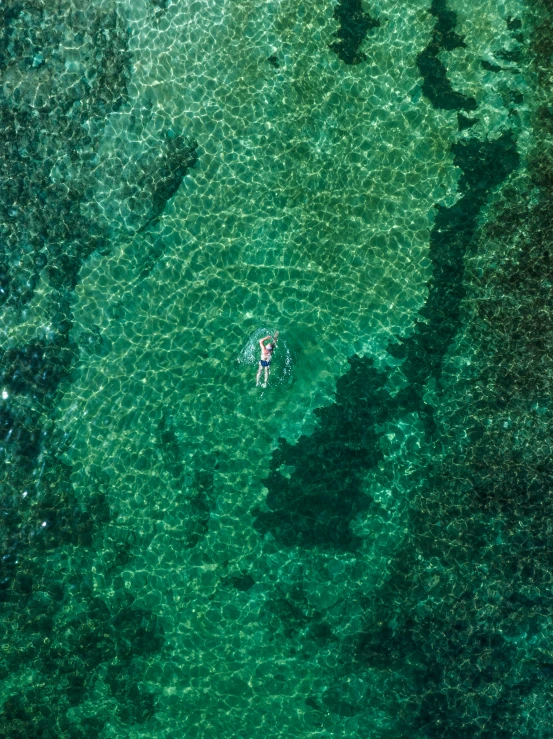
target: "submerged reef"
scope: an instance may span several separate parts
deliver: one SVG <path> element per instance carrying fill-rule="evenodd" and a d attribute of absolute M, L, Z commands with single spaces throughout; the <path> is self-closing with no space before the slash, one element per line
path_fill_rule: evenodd
<path fill-rule="evenodd" d="M 361 475 L 376 465 L 383 458 L 378 444 L 379 434 L 374 428 L 386 420 L 394 403 L 383 389 L 386 379 L 384 373 L 375 371 L 371 360 L 355 357 L 350 361 L 351 369 L 338 381 L 334 405 L 314 411 L 319 423 L 312 436 L 302 436 L 296 444 L 290 444 L 282 438 L 271 460 L 271 474 L 264 482 L 269 491 L 266 499 L 267 511 L 256 510 L 256 529 L 263 534 L 269 530 L 278 542 L 287 546 L 319 547 L 324 549 L 353 550 L 359 546 L 359 540 L 351 531 L 350 524 L 358 513 L 372 509 L 373 505 L 362 489 Z M 283 465 L 294 470 L 289 476 L 284 475 L 280 470 Z"/>
<path fill-rule="evenodd" d="M 421 481 L 407 504 L 405 537 L 389 562 L 385 581 L 374 590 L 360 593 L 355 582 L 351 583 L 352 598 L 363 614 L 361 630 L 338 639 L 338 661 L 329 687 L 305 701 L 320 728 L 333 726 L 330 716 L 355 717 L 358 726 L 375 705 L 388 719 L 379 737 L 461 737 L 465 739 L 506 739 L 516 736 L 541 738 L 549 733 L 549 706 L 553 668 L 550 625 L 553 614 L 551 540 L 553 513 L 551 458 L 553 352 L 551 263 L 553 168 L 550 109 L 544 101 L 534 115 L 535 146 L 522 169 L 514 130 L 507 130 L 492 140 L 477 138 L 464 117 L 459 119 L 462 136 L 452 147 L 454 162 L 461 170 L 458 201 L 449 208 L 437 207 L 430 242 L 432 268 L 428 299 L 411 335 L 388 348 L 400 365 L 405 384 L 393 394 L 368 359 L 352 358 L 350 370 L 337 383 L 335 404 L 319 412 L 315 432 L 293 444 L 282 441 L 273 455 L 265 511 L 254 510 L 259 530 L 273 534 L 269 545 L 353 551 L 361 545 L 350 529 L 357 510 L 377 514 L 379 504 L 363 493 L 356 474 L 385 463 L 379 442 L 389 424 L 416 412 L 425 431 L 425 440 L 411 460 Z M 431 11 L 438 20 L 429 48 L 418 59 L 427 98 L 438 108 L 476 111 L 476 101 L 454 92 L 438 52 L 463 43 L 455 31 L 455 15 L 442 3 L 434 2 Z M 539 6 L 540 22 L 531 27 L 534 74 L 544 83 L 551 71 L 553 20 L 550 6 Z M 281 616 L 293 634 L 299 615 L 281 609 Z M 506 21 L 522 41 L 520 20 L 511 18 Z M 309 614 L 304 608 L 302 628 L 309 628 Z"/>
<path fill-rule="evenodd" d="M 447 110 L 475 110 L 477 106 L 476 100 L 466 96 L 454 90 L 447 76 L 447 70 L 439 56 L 442 51 L 448 51 L 465 46 L 463 38 L 454 31 L 457 21 L 455 12 L 447 8 L 446 0 L 433 0 L 429 13 L 436 17 L 436 22 L 429 45 L 417 56 L 417 64 L 423 80 L 422 91 L 434 107 Z"/>
<path fill-rule="evenodd" d="M 370 358 L 352 357 L 350 370 L 337 383 L 335 404 L 314 412 L 319 422 L 315 432 L 292 445 L 282 439 L 272 458 L 271 475 L 264 482 L 269 491 L 265 502 L 270 511 L 256 511 L 256 526 L 261 533 L 270 531 L 277 540 L 288 546 L 295 544 L 349 550 L 359 544 L 349 527 L 358 512 L 371 509 L 371 503 L 361 486 L 361 474 L 376 466 L 383 457 L 378 442 L 385 422 L 411 412 L 420 413 L 430 431 L 434 432 L 433 408 L 423 399 L 425 384 L 432 379 L 439 379 L 445 355 L 461 325 L 461 304 L 466 292 L 463 282 L 465 253 L 475 235 L 478 215 L 492 189 L 498 185 L 518 166 L 519 160 L 513 135 L 509 132 L 493 142 L 471 140 L 453 145 L 454 161 L 462 170 L 459 188 L 463 196 L 450 208 L 439 208 L 431 234 L 429 252 L 433 267 L 428 299 L 410 337 L 388 348 L 392 355 L 403 360 L 402 369 L 409 383 L 394 397 L 385 390 L 386 374 L 376 371 Z M 288 478 L 278 470 L 282 465 L 294 469 Z"/>
<path fill-rule="evenodd" d="M 450 208 L 437 206 L 434 224 L 430 236 L 429 254 L 433 267 L 433 274 L 428 286 L 429 294 L 413 332 L 409 338 L 389 347 L 389 352 L 397 358 L 403 359 L 402 369 L 409 382 L 409 396 L 416 388 L 417 396 L 421 398 L 424 386 L 431 378 L 439 379 L 444 357 L 462 323 L 461 305 L 466 293 L 464 282 L 464 257 L 477 229 L 479 215 L 491 192 L 505 180 L 507 176 L 517 168 L 520 160 L 513 135 L 510 131 L 492 141 L 480 141 L 474 138 L 460 141 L 452 146 L 453 160 L 462 172 L 458 187 L 461 198 Z"/>
<path fill-rule="evenodd" d="M 98 733 L 109 719 L 141 724 L 154 712 L 154 697 L 137 687 L 144 669 L 137 659 L 159 651 L 163 640 L 156 617 L 125 595 L 118 569 L 122 565 L 120 536 L 114 527 L 108 501 L 109 481 L 97 475 L 91 482 L 91 494 L 85 505 L 77 500 L 71 482 L 71 467 L 61 459 L 67 440 L 59 436 L 51 419 L 61 384 L 68 380 L 79 350 L 71 338 L 71 297 L 81 264 L 93 251 L 107 248 L 107 234 L 81 210 L 91 196 L 89 188 L 97 150 L 107 116 L 118 109 L 126 98 L 130 59 L 127 33 L 113 5 L 105 4 L 102 10 L 86 3 L 57 0 L 6 0 L 0 7 L 0 77 L 0 123 L 4 131 L 0 181 L 0 299 L 14 321 L 24 320 L 24 310 L 42 279 L 47 297 L 44 321 L 48 329 L 28 343 L 11 343 L 0 351 L 2 451 L 1 508 L 0 614 L 2 623 L 0 737 L 19 739 L 31 737 L 84 739 Z M 113 566 L 110 576 L 114 595 L 95 593 L 90 570 L 95 538 L 108 527 Z M 106 711 L 80 711 L 98 688 L 101 673 Z"/>
<path fill-rule="evenodd" d="M 146 470 L 155 456 L 174 490 L 193 490 L 179 501 L 188 523 L 177 522 L 179 547 L 197 557 L 201 595 L 211 586 L 236 593 L 255 636 L 265 627 L 276 650 L 262 652 L 261 663 L 223 697 L 222 717 L 237 694 L 277 686 L 267 699 L 281 702 L 293 653 L 301 666 L 320 655 L 314 680 L 301 681 L 293 706 L 312 736 L 333 735 L 335 716 L 349 735 L 409 739 L 540 739 L 548 734 L 553 655 L 551 647 L 553 479 L 551 469 L 552 291 L 553 106 L 549 91 L 553 30 L 550 4 L 532 9 L 539 22 L 506 17 L 506 27 L 519 44 L 530 38 L 538 104 L 533 116 L 535 147 L 528 157 L 513 121 L 522 94 L 505 95 L 505 125 L 487 135 L 476 99 L 456 91 L 448 78 L 447 51 L 464 48 L 455 14 L 443 0 L 433 0 L 429 11 L 436 20 L 428 47 L 416 57 L 424 96 L 435 109 L 457 112 L 458 129 L 449 154 L 459 172 L 458 197 L 449 207 L 435 206 L 428 253 L 432 268 L 427 300 L 409 334 L 388 345 L 389 371 L 368 357 L 354 356 L 336 386 L 335 402 L 316 411 L 315 429 L 294 443 L 280 439 L 270 462 L 264 502 L 251 513 L 274 569 L 229 557 L 220 540 L 200 563 L 199 543 L 207 539 L 211 520 L 224 517 L 224 501 L 215 501 L 216 452 L 198 454 L 190 478 L 177 421 L 164 410 L 142 459 Z M 104 734 L 147 734 L 156 711 L 153 672 L 162 685 L 164 629 L 156 612 L 131 594 L 127 567 L 139 547 L 144 552 L 150 542 L 138 526 L 126 530 L 118 524 L 110 475 L 98 468 L 81 470 L 86 500 L 75 495 L 74 472 L 63 453 L 72 443 L 54 424 L 56 405 L 81 351 L 109 352 L 98 327 L 73 332 L 72 302 L 80 268 L 89 255 L 110 249 L 108 230 L 93 218 L 100 140 L 108 117 L 126 103 L 131 61 L 126 25 L 109 0 L 96 9 L 83 0 L 6 0 L 0 6 L 2 95 L 0 114 L 6 135 L 2 174 L 0 298 L 10 317 L 24 324 L 25 310 L 39 292 L 46 294 L 44 323 L 32 338 L 10 340 L 0 350 L 2 452 L 0 613 L 3 643 L 0 653 L 0 739 L 83 739 Z M 121 184 L 132 235 L 156 224 L 199 157 L 196 141 L 160 127 L 154 146 L 132 159 Z M 357 0 L 340 0 L 333 10 L 339 29 L 331 49 L 345 65 L 361 64 L 366 33 L 379 25 Z M 212 668 L 200 659 L 222 609 L 234 619 L 235 603 L 216 604 L 198 614 L 178 648 L 192 655 L 194 681 Z M 394 519 L 367 481 L 387 467 L 403 506 L 393 547 L 377 541 L 383 528 L 359 525 L 372 519 Z M 407 448 L 410 480 L 387 452 L 386 437 L 414 418 L 421 436 Z M 476 63 L 477 70 L 499 75 L 525 56 L 519 49 L 496 53 L 506 64 Z M 193 717 L 208 713 L 224 694 L 214 691 L 201 707 L 165 692 Z M 246 662 L 239 644 L 219 645 L 225 667 Z M 149 274 L 162 252 L 161 240 L 141 262 L 140 280 Z M 164 24 L 172 11 L 169 1 L 151 0 L 149 12 Z M 376 560 L 382 574 L 369 580 L 365 572 Z M 172 525 L 161 509 L 153 524 Z M 279 572 L 267 588 L 268 572 Z M 113 178 L 121 162 L 113 157 Z M 279 68 L 276 55 L 266 63 Z"/>
<path fill-rule="evenodd" d="M 359 64 L 366 59 L 366 55 L 359 50 L 369 31 L 380 26 L 380 21 L 374 18 L 363 10 L 361 0 L 339 0 L 334 9 L 334 17 L 340 26 L 336 34 L 337 40 L 330 45 L 330 49 L 346 64 L 351 65 Z"/>
<path fill-rule="evenodd" d="M 157 222 L 164 211 L 167 203 L 177 192 L 184 178 L 190 169 L 194 167 L 198 159 L 197 142 L 193 140 L 188 140 L 170 131 L 161 156 L 146 171 L 139 184 L 142 199 L 146 195 L 151 203 L 151 210 L 147 221 L 138 231 L 143 231 L 153 223 Z"/>
<path fill-rule="evenodd" d="M 0 31 L 2 38 L 0 60 L 1 89 L 0 96 L 0 123 L 6 137 L 0 155 L 0 195 L 2 211 L 0 260 L 2 276 L 2 302 L 19 307 L 29 303 L 42 272 L 54 289 L 74 289 L 80 264 L 93 250 L 105 247 L 106 237 L 92 222 L 81 214 L 80 203 L 86 196 L 87 183 L 106 116 L 119 108 L 125 96 L 130 58 L 127 48 L 127 37 L 114 12 L 101 11 L 85 4 L 82 9 L 65 2 L 18 2 L 7 0 L 0 8 Z"/>

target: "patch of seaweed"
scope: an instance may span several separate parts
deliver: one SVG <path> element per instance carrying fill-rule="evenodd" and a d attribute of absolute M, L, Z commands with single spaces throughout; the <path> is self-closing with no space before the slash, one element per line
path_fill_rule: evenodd
<path fill-rule="evenodd" d="M 77 546 L 83 555 L 110 520 L 106 481 L 91 481 L 93 491 L 84 508 L 78 503 L 71 482 L 71 468 L 60 459 L 64 448 L 50 419 L 61 383 L 68 379 L 78 350 L 69 336 L 72 323 L 70 292 L 76 284 L 81 263 L 96 249 L 104 249 L 107 236 L 80 212 L 81 203 L 86 200 L 87 185 L 105 119 L 122 104 L 126 93 L 130 57 L 127 47 L 127 33 L 114 10 L 76 9 L 63 0 L 46 3 L 41 0 L 7 0 L 0 6 L 0 71 L 5 81 L 1 94 L 0 121 L 6 138 L 1 152 L 0 209 L 0 301 L 17 312 L 31 299 L 41 272 L 52 287 L 49 303 L 49 338 L 1 350 L 0 363 L 3 392 L 0 408 L 2 471 L 0 479 L 1 511 L 0 611 L 2 615 L 2 650 L 0 654 L 0 674 L 18 686 L 17 694 L 3 693 L 0 717 L 0 736 L 11 739 L 33 736 L 55 739 L 61 736 L 84 738 L 100 731 L 110 716 L 72 719 L 68 710 L 88 700 L 98 681 L 102 664 L 118 664 L 119 674 L 109 685 L 122 720 L 138 723 L 147 720 L 153 709 L 154 697 L 120 689 L 121 680 L 133 685 L 140 676 L 139 657 L 161 648 L 161 632 L 154 617 L 118 595 L 122 587 L 116 576 L 118 553 L 114 546 L 113 586 L 117 594 L 106 601 L 95 596 L 89 572 L 74 566 L 52 567 L 52 555 Z M 72 72 L 60 50 L 71 45 L 80 49 L 80 71 Z M 33 684 L 17 680 L 27 670 L 34 674 Z"/>
<path fill-rule="evenodd" d="M 350 369 L 337 383 L 335 404 L 315 411 L 319 422 L 312 436 L 302 436 L 296 444 L 290 444 L 281 438 L 270 463 L 271 473 L 264 483 L 269 491 L 266 500 L 268 510 L 255 512 L 255 526 L 260 533 L 270 532 L 281 545 L 290 546 L 316 547 L 327 549 L 354 550 L 359 544 L 358 538 L 352 534 L 350 525 L 356 515 L 371 508 L 372 503 L 362 490 L 362 476 L 381 460 L 382 454 L 378 443 L 379 435 L 374 428 L 389 416 L 393 402 L 383 388 L 387 376 L 373 368 L 372 360 L 353 357 L 350 361 Z M 288 478 L 279 471 L 282 465 L 294 467 L 294 472 Z"/>
<path fill-rule="evenodd" d="M 374 18 L 363 10 L 361 0 L 339 0 L 334 9 L 334 17 L 340 25 L 335 35 L 339 39 L 329 46 L 345 64 L 352 65 L 358 64 L 366 59 L 366 55 L 359 51 L 360 47 L 369 31 L 380 26 L 379 20 Z"/>
<path fill-rule="evenodd" d="M 461 324 L 461 302 L 465 295 L 463 282 L 465 253 L 476 231 L 478 214 L 490 194 L 518 165 L 519 159 L 513 135 L 508 132 L 494 142 L 473 140 L 453 145 L 454 161 L 463 170 L 459 185 L 462 196 L 450 209 L 439 208 L 430 239 L 430 256 L 433 266 L 428 299 L 411 336 L 388 349 L 394 356 L 403 359 L 402 369 L 410 384 L 393 399 L 384 388 L 387 376 L 375 370 L 370 359 L 354 357 L 350 360 L 350 369 L 337 383 L 335 404 L 315 411 L 320 422 L 312 436 L 302 436 L 295 445 L 281 439 L 271 461 L 271 473 L 264 483 L 269 490 L 266 500 L 267 511 L 255 511 L 256 527 L 260 533 L 270 532 L 281 545 L 353 550 L 360 544 L 351 531 L 350 524 L 357 514 L 371 508 L 371 502 L 362 491 L 361 477 L 382 459 L 379 443 L 381 432 L 376 430 L 385 422 L 411 412 L 419 413 L 431 432 L 434 428 L 432 408 L 423 401 L 424 387 L 430 378 L 439 379 L 443 359 Z M 281 465 L 294 467 L 294 471 L 288 478 L 279 472 Z"/>
<path fill-rule="evenodd" d="M 80 207 L 105 117 L 120 107 L 125 96 L 130 58 L 127 48 L 127 36 L 114 12 L 99 11 L 91 7 L 81 11 L 60 0 L 49 3 L 8 0 L 0 6 L 0 33 L 3 39 L 0 72 L 7 81 L 0 95 L 0 124 L 4 133 L 4 144 L 0 153 L 1 248 L 0 261 L 4 275 L 2 301 L 20 308 L 31 299 L 43 268 L 54 288 L 74 289 L 80 265 L 94 250 L 104 247 L 107 238 L 96 225 L 81 214 Z M 60 45 L 79 44 L 83 71 L 68 74 Z"/>
<path fill-rule="evenodd" d="M 393 717 L 392 728 L 381 736 L 458 737 L 465 739 L 495 739 L 515 736 L 542 737 L 545 728 L 533 706 L 547 703 L 552 675 L 548 630 L 552 606 L 553 559 L 550 553 L 553 478 L 549 466 L 552 411 L 549 404 L 552 349 L 548 331 L 551 302 L 551 158 L 542 146 L 528 165 L 534 188 L 522 193 L 505 186 L 482 228 L 477 218 L 491 196 L 520 165 L 514 136 L 508 131 L 493 141 L 465 140 L 453 146 L 454 163 L 462 169 L 459 201 L 449 209 L 439 208 L 431 236 L 432 275 L 428 300 L 412 335 L 389 349 L 401 362 L 409 385 L 392 400 L 381 387 L 369 412 L 364 399 L 355 411 L 368 427 L 366 438 L 376 451 L 375 425 L 415 410 L 426 421 L 427 439 L 436 444 L 437 457 L 427 469 L 427 480 L 410 504 L 407 540 L 391 563 L 386 585 L 364 597 L 365 627 L 355 636 L 342 639 L 335 684 L 318 697 L 310 697 L 310 704 L 322 717 L 325 709 L 341 716 L 360 716 L 367 710 L 368 688 L 347 691 L 351 680 L 377 671 L 384 676 L 388 691 L 378 704 Z M 315 466 L 310 457 L 325 460 L 324 429 L 340 449 L 327 459 L 346 480 L 352 473 L 342 469 L 356 445 L 345 416 L 341 428 L 323 414 L 312 440 L 302 437 L 292 452 L 284 442 L 274 454 L 266 501 L 271 513 L 256 514 L 258 529 L 270 531 L 280 546 L 341 548 L 330 530 L 312 538 L 290 534 L 292 519 L 286 520 L 285 507 L 289 505 L 302 531 L 303 493 L 309 522 L 326 506 L 333 515 L 332 487 L 336 484 L 332 471 L 327 471 L 325 491 L 309 509 L 310 487 L 301 487 Z M 462 330 L 469 333 L 473 367 L 462 380 L 444 361 Z M 431 378 L 441 386 L 438 404 L 431 408 L 423 402 L 424 389 Z M 291 639 L 309 627 L 300 617 L 290 613 Z M 344 394 L 356 388 L 340 382 L 337 387 L 336 405 L 348 407 Z M 278 472 L 280 464 L 296 468 L 285 482 Z M 475 263 L 466 259 L 480 249 L 486 257 Z M 541 194 L 537 203 L 528 195 L 537 188 Z M 349 511 L 342 520 L 342 529 L 350 525 Z"/>
<path fill-rule="evenodd" d="M 423 79 L 422 89 L 424 94 L 430 101 L 435 108 L 447 110 L 475 110 L 477 106 L 476 100 L 472 98 L 453 90 L 447 75 L 447 69 L 439 57 L 442 51 L 448 51 L 465 46 L 463 38 L 454 31 L 457 21 L 456 13 L 447 8 L 446 0 L 433 0 L 429 12 L 436 17 L 436 23 L 429 44 L 417 57 L 417 64 Z"/>
<path fill-rule="evenodd" d="M 146 230 L 152 223 L 156 223 L 163 213 L 168 202 L 177 192 L 185 176 L 195 165 L 198 159 L 197 147 L 197 141 L 173 134 L 168 136 L 164 146 L 162 155 L 155 160 L 147 169 L 139 185 L 141 192 L 148 194 L 151 202 L 151 211 L 145 224 L 140 228 L 139 232 Z"/>

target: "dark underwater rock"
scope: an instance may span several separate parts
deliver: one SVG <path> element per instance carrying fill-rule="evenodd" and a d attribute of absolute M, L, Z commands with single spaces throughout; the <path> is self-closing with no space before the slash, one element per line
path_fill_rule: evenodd
<path fill-rule="evenodd" d="M 352 65 L 358 64 L 366 59 L 366 55 L 358 51 L 369 31 L 380 26 L 380 21 L 374 18 L 363 10 L 361 0 L 339 0 L 334 9 L 334 18 L 341 24 L 336 34 L 338 40 L 330 44 L 330 48 L 345 64 Z"/>

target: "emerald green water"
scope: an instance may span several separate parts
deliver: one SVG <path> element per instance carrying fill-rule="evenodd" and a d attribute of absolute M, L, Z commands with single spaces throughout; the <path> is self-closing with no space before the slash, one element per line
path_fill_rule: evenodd
<path fill-rule="evenodd" d="M 383 2 L 115 0 L 6 1 L 0 8 L 3 124 L 7 140 L 2 178 L 1 261 L 3 517 L 1 738 L 167 738 L 502 738 L 548 736 L 552 668 L 551 633 L 550 310 L 551 54 L 549 9 L 523 0 Z M 261 336 L 280 331 L 267 389 L 255 385 Z"/>

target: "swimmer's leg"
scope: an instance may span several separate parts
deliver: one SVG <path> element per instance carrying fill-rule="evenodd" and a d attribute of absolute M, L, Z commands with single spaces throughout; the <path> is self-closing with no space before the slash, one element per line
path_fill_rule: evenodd
<path fill-rule="evenodd" d="M 266 367 L 263 369 L 265 370 L 264 375 L 264 382 L 263 387 L 265 388 L 267 385 L 269 373 L 269 369 L 270 368 Z"/>
<path fill-rule="evenodd" d="M 260 382 L 259 382 L 262 371 L 262 367 L 259 363 L 256 379 L 256 386 L 259 386 Z"/>

